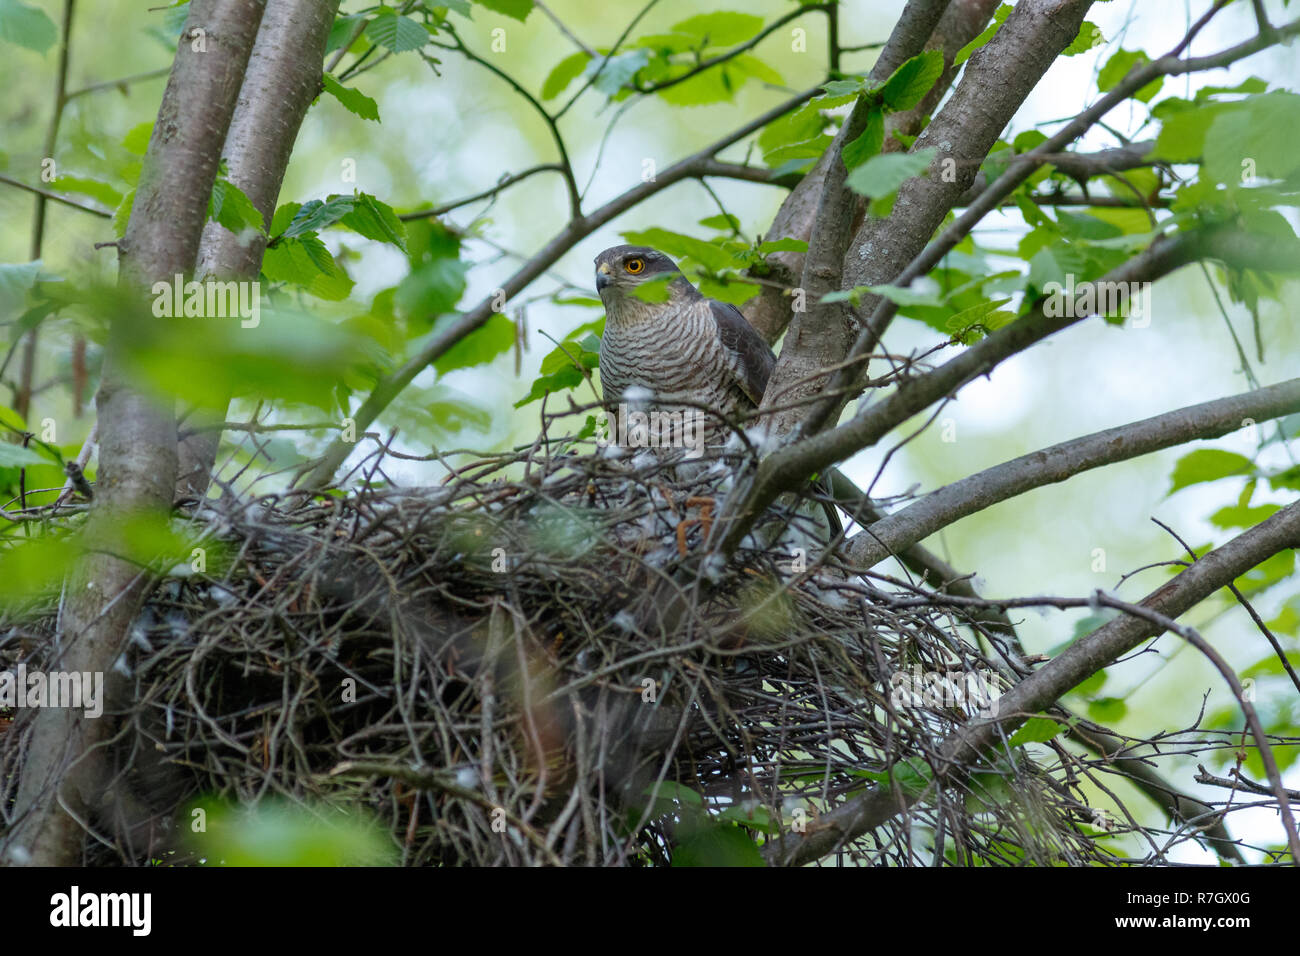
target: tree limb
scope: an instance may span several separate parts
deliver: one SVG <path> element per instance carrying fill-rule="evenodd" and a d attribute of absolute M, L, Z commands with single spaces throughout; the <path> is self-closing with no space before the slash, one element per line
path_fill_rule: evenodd
<path fill-rule="evenodd" d="M 966 516 L 1033 489 L 1066 480 L 1082 472 L 1197 440 L 1221 437 L 1248 424 L 1300 412 L 1300 377 L 1266 388 L 1184 408 L 1054 445 L 984 470 L 947 485 L 872 524 L 847 542 L 844 555 L 862 571 Z"/>

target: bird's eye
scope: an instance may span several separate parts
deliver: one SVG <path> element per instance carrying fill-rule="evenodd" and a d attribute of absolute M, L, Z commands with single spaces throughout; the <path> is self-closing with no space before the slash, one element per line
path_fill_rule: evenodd
<path fill-rule="evenodd" d="M 639 258 L 634 258 L 625 262 L 625 270 L 634 275 L 641 273 L 645 267 L 645 263 L 643 259 Z"/>

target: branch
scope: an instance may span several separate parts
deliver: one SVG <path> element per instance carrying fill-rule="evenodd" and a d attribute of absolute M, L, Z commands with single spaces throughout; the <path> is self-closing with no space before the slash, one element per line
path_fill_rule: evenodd
<path fill-rule="evenodd" d="M 1215 550 L 1148 595 L 1138 606 L 1159 616 L 1161 623 L 1127 613 L 1070 645 L 1062 653 L 999 698 L 997 717 L 974 721 L 945 739 L 939 750 L 948 775 L 959 776 L 1031 716 L 1053 705 L 1060 697 L 1143 642 L 1164 632 L 1166 624 L 1279 551 L 1300 546 L 1300 502 L 1289 506 Z M 887 788 L 875 788 L 851 799 L 823 816 L 802 835 L 784 834 L 762 849 L 770 864 L 799 865 L 816 860 L 882 824 L 917 801 L 920 795 L 896 794 Z"/>
<path fill-rule="evenodd" d="M 118 89 L 125 93 L 127 87 L 136 83 L 164 77 L 170 72 L 169 66 L 155 70 L 89 85 L 66 94 L 64 98 L 65 103 L 82 96 L 108 89 Z"/>
<path fill-rule="evenodd" d="M 1300 412 L 1300 377 L 1266 388 L 1195 405 L 1058 444 L 989 468 L 943 487 L 871 525 L 848 541 L 844 553 L 862 571 L 966 516 L 1033 489 L 1066 480 L 1082 472 L 1197 440 L 1216 438 L 1243 427 L 1247 421 L 1262 421 Z"/>

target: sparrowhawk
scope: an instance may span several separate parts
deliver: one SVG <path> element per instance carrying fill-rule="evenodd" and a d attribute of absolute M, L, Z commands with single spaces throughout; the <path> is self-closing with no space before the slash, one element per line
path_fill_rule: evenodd
<path fill-rule="evenodd" d="M 717 414 L 735 424 L 759 407 L 777 359 L 768 345 L 735 306 L 706 297 L 687 280 L 670 257 L 652 247 L 621 245 L 607 249 L 596 257 L 596 287 L 606 310 L 606 324 L 599 351 L 604 403 L 613 415 L 626 396 L 639 390 L 653 394 L 655 408 L 700 414 L 699 407 L 714 411 L 704 429 L 705 444 L 717 446 L 727 440 L 727 429 L 718 422 Z M 638 286 L 671 275 L 666 287 L 667 301 L 647 301 L 634 293 Z M 840 532 L 840 523 L 833 505 L 825 506 L 832 532 Z M 688 400 L 688 406 L 673 405 L 672 397 Z"/>
<path fill-rule="evenodd" d="M 656 396 L 656 408 L 674 408 L 670 398 L 675 395 L 735 422 L 758 407 L 775 364 L 775 355 L 735 306 L 704 297 L 682 274 L 671 258 L 655 249 L 624 244 L 606 250 L 596 258 L 596 287 L 606 308 L 606 325 L 600 348 L 600 370 L 606 405 L 613 409 L 631 389 L 644 389 Z M 645 301 L 633 293 L 638 285 L 672 275 L 666 287 L 667 302 Z M 718 435 L 726 437 L 713 415 L 707 431 L 711 445 Z M 684 410 L 701 414 L 694 405 Z"/>

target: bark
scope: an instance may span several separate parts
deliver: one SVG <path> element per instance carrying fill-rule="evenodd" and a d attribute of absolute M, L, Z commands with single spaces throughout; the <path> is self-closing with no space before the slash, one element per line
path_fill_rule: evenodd
<path fill-rule="evenodd" d="M 105 674 L 106 715 L 88 720 L 81 711 L 51 708 L 37 711 L 31 725 L 25 764 L 15 803 L 15 825 L 5 839 L 11 860 L 39 865 L 70 865 L 79 862 L 84 827 L 109 797 L 101 744 L 111 735 L 111 715 L 125 688 L 113 669 L 145 589 L 146 579 L 135 564 L 115 556 L 129 552 L 124 536 L 130 523 L 144 516 L 166 516 L 171 506 L 176 470 L 176 430 L 172 403 L 132 382 L 122 359 L 136 317 L 118 315 L 111 328 L 97 405 L 100 446 L 99 483 L 85 532 L 88 552 L 66 584 L 54 668 Z M 126 234 L 120 245 L 120 283 L 141 302 L 150 283 L 192 270 L 225 135 L 265 0 L 194 0 L 147 152 Z"/>
<path fill-rule="evenodd" d="M 269 228 L 292 150 L 307 110 L 319 92 L 326 41 L 338 7 L 338 0 L 279 0 L 265 11 L 222 153 L 228 164 L 229 179 L 250 198 Z M 209 485 L 222 433 L 215 426 L 224 421 L 229 399 L 212 409 L 196 409 L 185 419 L 178 451 L 177 497 L 203 498 Z M 226 280 L 252 280 L 258 277 L 268 237 L 256 236 L 246 242 L 212 220 L 204 226 L 195 274 Z"/>

